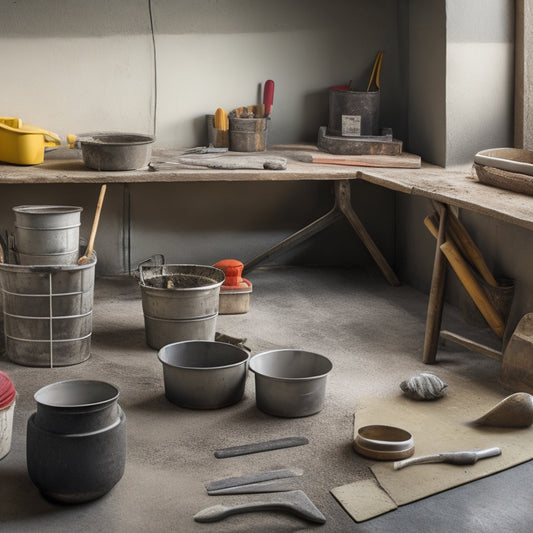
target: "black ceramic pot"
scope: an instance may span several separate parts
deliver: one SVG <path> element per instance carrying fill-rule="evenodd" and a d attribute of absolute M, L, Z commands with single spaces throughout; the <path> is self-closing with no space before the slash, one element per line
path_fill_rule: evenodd
<path fill-rule="evenodd" d="M 105 382 L 85 380 L 73 380 L 54 383 L 39 390 L 34 396 L 37 403 L 37 411 L 30 416 L 27 427 L 27 466 L 30 477 L 44 496 L 61 502 L 78 503 L 93 500 L 104 495 L 120 480 L 124 472 L 126 453 L 126 417 L 117 402 L 119 394 L 118 389 Z"/>

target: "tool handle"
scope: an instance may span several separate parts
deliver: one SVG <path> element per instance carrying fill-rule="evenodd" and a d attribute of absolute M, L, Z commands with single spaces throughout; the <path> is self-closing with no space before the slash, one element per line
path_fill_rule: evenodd
<path fill-rule="evenodd" d="M 416 457 L 394 462 L 393 466 L 394 470 L 398 470 L 410 465 L 419 464 L 436 463 L 443 462 L 442 458 L 443 454 L 435 454 L 431 455 Z"/>
<path fill-rule="evenodd" d="M 452 235 L 453 239 L 464 252 L 465 257 L 473 264 L 486 282 L 493 287 L 498 287 L 498 283 L 486 263 L 481 252 L 460 220 L 448 209 L 449 221 L 449 228 Z"/>
<path fill-rule="evenodd" d="M 416 457 L 395 462 L 393 466 L 394 470 L 398 470 L 410 465 L 418 464 L 439 463 L 446 463 L 458 465 L 470 465 L 475 464 L 478 460 L 498 455 L 502 452 L 499 448 L 490 448 L 485 450 L 475 451 L 466 451 L 442 453 L 438 454 Z"/>
<path fill-rule="evenodd" d="M 503 336 L 505 328 L 505 324 L 498 312 L 488 298 L 485 292 L 470 271 L 466 262 L 452 242 L 448 241 L 441 245 L 440 249 L 444 254 L 461 282 L 483 316 L 491 328 L 501 340 Z"/>
<path fill-rule="evenodd" d="M 94 245 L 95 238 L 99 222 L 100 215 L 102 208 L 105 195 L 106 191 L 106 184 L 102 184 L 96 209 L 90 236 L 88 245 L 85 256 L 89 256 L 92 253 Z"/>
<path fill-rule="evenodd" d="M 214 119 L 213 123 L 215 128 L 222 131 L 227 131 L 229 128 L 229 122 L 227 114 L 224 109 L 218 107 L 215 112 Z"/>
<path fill-rule="evenodd" d="M 105 195 L 106 189 L 106 184 L 102 184 L 98 200 L 92 227 L 88 244 L 84 255 L 78 259 L 78 264 L 82 265 L 87 263 L 92 252 L 93 251 L 95 238 L 99 222 L 100 215 Z"/>
<path fill-rule="evenodd" d="M 275 85 L 273 80 L 267 80 L 264 85 L 263 101 L 265 108 L 265 115 L 266 117 L 270 116 L 272 110 L 274 93 L 274 87 Z"/>
<path fill-rule="evenodd" d="M 379 91 L 380 85 L 380 77 L 381 67 L 383 56 L 383 52 L 379 51 L 375 59 L 367 88 L 367 92 L 369 92 L 374 84 Z"/>

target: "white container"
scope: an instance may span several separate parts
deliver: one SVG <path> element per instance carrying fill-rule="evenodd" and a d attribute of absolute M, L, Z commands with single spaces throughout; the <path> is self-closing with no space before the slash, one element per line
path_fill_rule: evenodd
<path fill-rule="evenodd" d="M 9 452 L 11 448 L 12 436 L 13 418 L 15 406 L 15 399 L 13 402 L 8 406 L 0 410 L 0 460 L 4 458 Z"/>

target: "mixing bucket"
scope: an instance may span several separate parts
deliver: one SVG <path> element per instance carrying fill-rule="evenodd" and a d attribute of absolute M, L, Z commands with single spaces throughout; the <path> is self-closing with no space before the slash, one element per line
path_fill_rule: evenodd
<path fill-rule="evenodd" d="M 231 150 L 239 152 L 258 152 L 266 150 L 267 142 L 267 118 L 230 118 L 229 123 L 229 141 Z"/>
<path fill-rule="evenodd" d="M 81 207 L 69 206 L 39 205 L 23 205 L 12 208 L 15 214 L 15 249 L 20 264 L 48 265 L 53 264 L 74 264 L 77 260 L 79 245 L 79 235 Z"/>
<path fill-rule="evenodd" d="M 11 361 L 25 366 L 48 367 L 74 365 L 82 362 L 89 358 L 92 326 L 92 310 L 96 256 L 93 252 L 88 263 L 84 265 L 28 266 L 9 264 L 0 264 L 0 289 L 2 293 L 6 354 Z"/>
<path fill-rule="evenodd" d="M 378 136 L 380 132 L 379 125 L 379 117 L 380 95 L 380 91 L 361 92 L 329 88 L 329 120 L 327 134 L 333 136 L 345 136 L 349 137 L 366 136 Z"/>
<path fill-rule="evenodd" d="M 188 340 L 214 340 L 216 324 L 219 308 L 219 298 L 220 288 L 225 278 L 223 270 L 209 266 L 168 264 L 148 267 L 141 265 L 139 269 L 140 283 L 147 345 L 157 350 L 170 343 Z"/>

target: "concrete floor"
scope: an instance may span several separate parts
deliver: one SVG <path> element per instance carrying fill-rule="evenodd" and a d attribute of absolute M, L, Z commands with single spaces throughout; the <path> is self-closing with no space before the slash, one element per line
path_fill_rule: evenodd
<path fill-rule="evenodd" d="M 329 377 L 324 409 L 314 416 L 287 420 L 267 415 L 256 409 L 253 374 L 249 375 L 243 401 L 222 410 L 197 411 L 180 408 L 165 400 L 161 367 L 155 352 L 146 346 L 139 288 L 130 277 L 96 279 L 93 329 L 92 356 L 87 362 L 72 367 L 49 369 L 22 367 L 0 357 L 0 370 L 9 373 L 18 391 L 11 453 L 0 463 L 0 530 L 12 532 L 60 532 L 77 530 L 87 532 L 201 532 L 290 532 L 318 530 L 324 532 L 475 532 L 531 532 L 530 513 L 533 467 L 530 463 L 419 501 L 361 524 L 353 522 L 329 492 L 331 488 L 357 480 L 371 463 L 352 451 L 353 414 L 359 397 L 388 395 L 404 379 L 429 368 L 421 363 L 427 296 L 405 286 L 390 288 L 378 273 L 347 269 L 292 268 L 288 269 L 258 269 L 247 276 L 255 285 L 249 314 L 218 317 L 217 330 L 233 336 L 246 337 L 253 354 L 273 348 L 299 348 L 325 354 L 335 365 Z M 60 505 L 44 500 L 27 475 L 25 455 L 26 421 L 35 408 L 33 393 L 46 384 L 75 377 L 108 381 L 120 388 L 119 402 L 127 415 L 128 447 L 125 475 L 112 491 L 97 501 L 79 505 Z M 303 469 L 300 485 L 328 520 L 325 525 L 317 526 L 285 513 L 266 512 L 234 516 L 215 524 L 194 523 L 192 516 L 204 507 L 261 499 L 262 495 L 208 496 L 203 483 L 230 476 L 285 467 Z M 439 365 L 431 368 L 444 379 L 455 374 L 496 388 L 499 363 L 450 345 L 439 351 Z M 306 446 L 226 459 L 215 459 L 214 449 L 289 436 L 306 436 L 310 442 Z"/>

